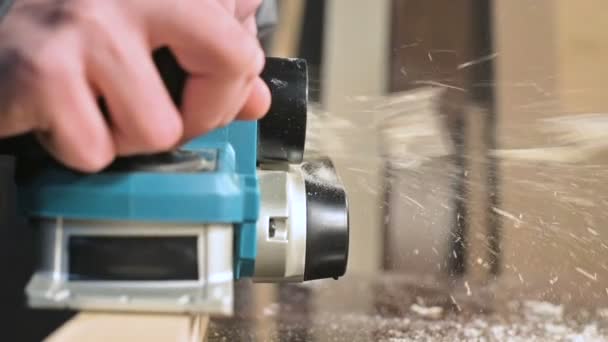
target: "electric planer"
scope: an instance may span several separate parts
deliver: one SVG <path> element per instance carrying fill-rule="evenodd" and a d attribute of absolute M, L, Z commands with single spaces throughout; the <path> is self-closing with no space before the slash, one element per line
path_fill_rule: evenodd
<path fill-rule="evenodd" d="M 304 159 L 308 97 L 308 73 L 306 60 L 268 57 L 262 76 L 272 93 L 272 105 L 267 115 L 259 121 L 238 121 L 193 140 L 176 150 L 159 154 L 119 158 L 105 170 L 94 174 L 81 174 L 50 161 L 42 164 L 38 159 L 36 168 L 17 165 L 22 175 L 18 180 L 18 207 L 40 239 L 40 263 L 25 289 L 29 306 L 33 308 L 154 312 L 179 312 L 218 315 L 233 315 L 234 281 L 249 278 L 256 282 L 297 282 L 340 277 L 345 274 L 348 255 L 349 235 L 348 205 L 346 193 L 329 158 Z M 162 50 L 154 56 L 168 90 L 176 103 L 180 99 L 185 75 L 167 50 Z"/>

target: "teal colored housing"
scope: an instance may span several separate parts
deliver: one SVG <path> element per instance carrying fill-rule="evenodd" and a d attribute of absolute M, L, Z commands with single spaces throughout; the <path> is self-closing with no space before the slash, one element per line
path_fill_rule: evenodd
<path fill-rule="evenodd" d="M 33 217 L 63 217 L 69 219 L 96 220 L 120 220 L 183 223 L 229 223 L 235 226 L 234 250 L 235 278 L 253 276 L 256 253 L 256 226 L 260 205 L 260 194 L 256 168 L 258 132 L 257 121 L 235 122 L 228 126 L 218 129 L 183 146 L 185 150 L 212 152 L 216 167 L 212 170 L 190 173 L 129 172 L 107 171 L 90 175 L 77 173 L 64 169 L 49 169 L 20 190 L 20 201 L 26 215 Z"/>

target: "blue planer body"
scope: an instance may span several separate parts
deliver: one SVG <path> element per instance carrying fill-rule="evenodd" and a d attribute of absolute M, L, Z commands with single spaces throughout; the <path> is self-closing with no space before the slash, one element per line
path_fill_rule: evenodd
<path fill-rule="evenodd" d="M 233 314 L 234 282 L 248 277 L 257 282 L 295 282 L 340 277 L 345 273 L 348 253 L 348 208 L 346 195 L 329 158 L 309 160 L 304 159 L 308 86 L 306 63 L 299 59 L 268 58 L 262 76 L 272 92 L 272 106 L 265 118 L 256 122 L 236 122 L 193 140 L 177 150 L 154 155 L 121 158 L 105 170 L 94 174 L 82 174 L 51 162 L 18 182 L 19 207 L 40 239 L 40 263 L 25 289 L 29 305 L 34 308 L 57 309 L 201 313 L 213 315 L 229 315 Z M 174 66 L 160 67 L 174 100 L 179 99 L 184 77 Z"/>
<path fill-rule="evenodd" d="M 202 166 L 198 170 L 164 172 L 156 170 L 112 170 L 92 175 L 85 175 L 62 168 L 53 168 L 39 175 L 25 186 L 20 188 L 20 201 L 27 217 L 46 218 L 60 217 L 72 220 L 160 222 L 172 224 L 186 224 L 209 223 L 234 225 L 235 245 L 235 279 L 253 276 L 253 267 L 256 255 L 256 225 L 259 215 L 261 198 L 257 170 L 257 146 L 258 122 L 235 122 L 226 127 L 218 129 L 185 145 L 181 151 L 200 158 Z"/>

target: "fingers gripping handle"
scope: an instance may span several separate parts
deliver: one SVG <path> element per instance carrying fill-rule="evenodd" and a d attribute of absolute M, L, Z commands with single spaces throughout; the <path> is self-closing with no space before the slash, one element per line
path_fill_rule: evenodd
<path fill-rule="evenodd" d="M 307 66 L 305 61 L 301 59 L 288 59 L 268 57 L 261 76 L 271 91 L 272 101 L 271 107 L 266 116 L 259 121 L 258 157 L 260 161 L 269 163 L 282 162 L 296 163 L 301 162 L 303 156 L 305 139 L 308 90 Z M 0 155 L 10 155 L 17 158 L 17 174 L 23 176 L 31 175 L 39 169 L 58 162 L 48 154 L 46 150 L 41 146 L 33 133 L 0 139 Z M 187 76 L 168 49 L 161 49 L 155 53 L 154 58 L 160 74 L 171 97 L 176 105 L 180 105 L 183 89 Z M 162 159 L 167 160 L 172 155 L 173 151 L 150 155 L 123 157 L 117 158 L 109 168 L 119 163 L 122 169 L 132 161 L 136 161 L 139 165 L 143 159 L 157 160 Z M 103 113 L 108 117 L 104 102 L 100 100 L 100 107 Z"/>

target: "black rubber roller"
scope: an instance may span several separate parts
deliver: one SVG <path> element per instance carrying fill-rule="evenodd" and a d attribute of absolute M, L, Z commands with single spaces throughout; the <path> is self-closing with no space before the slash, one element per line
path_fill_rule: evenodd
<path fill-rule="evenodd" d="M 315 161 L 305 162 L 302 166 L 305 176 L 305 184 L 307 203 L 307 233 L 304 280 L 311 280 L 331 278 L 337 279 L 345 274 L 348 260 L 349 244 L 349 211 L 347 197 L 344 188 L 339 180 L 334 167 L 329 159 L 320 159 Z"/>
<path fill-rule="evenodd" d="M 307 108 L 308 100 L 308 68 L 305 60 L 301 59 L 268 57 L 261 77 L 269 87 L 272 97 L 271 107 L 266 116 L 259 121 L 258 162 L 269 163 L 285 162 L 290 163 L 300 163 L 303 159 L 306 136 Z"/>

